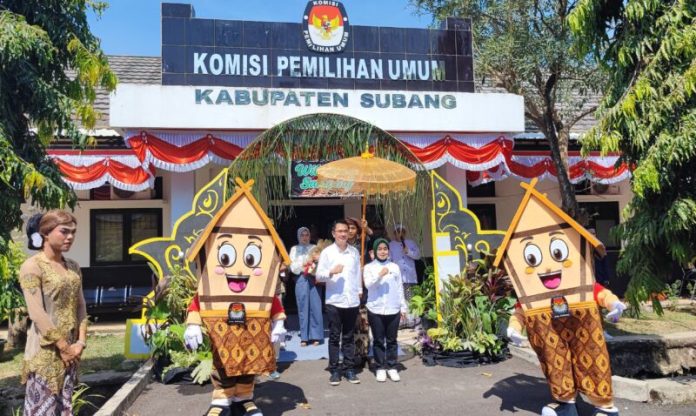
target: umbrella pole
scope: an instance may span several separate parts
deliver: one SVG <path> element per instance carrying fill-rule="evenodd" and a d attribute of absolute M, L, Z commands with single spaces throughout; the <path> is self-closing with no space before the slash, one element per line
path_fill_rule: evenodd
<path fill-rule="evenodd" d="M 360 257 L 361 270 L 364 265 L 364 259 L 366 232 L 366 227 L 361 225 L 361 259 Z M 367 198 L 366 194 L 363 194 L 362 199 L 362 221 L 364 222 L 366 218 L 366 208 Z"/>

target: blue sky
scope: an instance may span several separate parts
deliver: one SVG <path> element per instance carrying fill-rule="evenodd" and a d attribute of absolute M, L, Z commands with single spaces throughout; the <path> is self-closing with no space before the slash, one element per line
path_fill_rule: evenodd
<path fill-rule="evenodd" d="M 90 13 L 89 20 L 93 33 L 102 40 L 102 49 L 109 55 L 161 56 L 160 0 L 109 0 L 109 7 L 99 19 Z M 196 13 L 196 17 L 235 20 L 246 20 L 284 22 L 300 22 L 307 2 L 306 0 L 192 0 L 171 2 L 192 4 Z M 408 0 L 344 0 L 343 3 L 353 25 L 427 28 L 433 23 L 430 15 L 418 15 Z"/>

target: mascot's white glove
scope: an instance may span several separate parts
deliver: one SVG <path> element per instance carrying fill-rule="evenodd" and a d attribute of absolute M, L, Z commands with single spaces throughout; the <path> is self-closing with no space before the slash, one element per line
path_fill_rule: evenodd
<path fill-rule="evenodd" d="M 184 341 L 186 345 L 189 349 L 193 351 L 197 350 L 199 346 L 203 343 L 202 333 L 200 325 L 190 324 L 189 326 L 188 324 L 184 333 Z"/>
<path fill-rule="evenodd" d="M 506 333 L 507 336 L 515 346 L 521 346 L 522 343 L 527 340 L 527 338 L 523 336 L 520 332 L 513 328 L 508 326 Z"/>
<path fill-rule="evenodd" d="M 614 323 L 618 322 L 619 319 L 627 308 L 625 304 L 617 300 L 611 306 L 611 311 L 606 315 L 606 319 Z"/>
<path fill-rule="evenodd" d="M 271 342 L 274 343 L 278 342 L 280 340 L 285 336 L 287 332 L 284 326 L 284 321 L 282 320 L 276 320 L 278 321 L 274 321 L 271 333 Z"/>

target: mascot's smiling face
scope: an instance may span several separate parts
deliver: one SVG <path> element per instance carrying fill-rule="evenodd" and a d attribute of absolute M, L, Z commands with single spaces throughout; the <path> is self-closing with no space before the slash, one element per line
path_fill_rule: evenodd
<path fill-rule="evenodd" d="M 572 288 L 580 285 L 578 267 L 576 266 L 583 264 L 579 250 L 580 240 L 578 233 L 571 229 L 563 229 L 559 229 L 515 239 L 510 245 L 508 255 L 514 261 L 517 274 L 524 283 L 525 293 L 529 296 L 545 292 Z"/>
<path fill-rule="evenodd" d="M 268 278 L 274 256 L 275 246 L 270 236 L 266 235 L 260 235 L 237 233 L 222 230 L 214 234 L 210 242 L 210 248 L 206 263 L 207 274 L 211 290 L 211 294 L 220 295 L 228 294 L 263 295 L 266 282 Z"/>

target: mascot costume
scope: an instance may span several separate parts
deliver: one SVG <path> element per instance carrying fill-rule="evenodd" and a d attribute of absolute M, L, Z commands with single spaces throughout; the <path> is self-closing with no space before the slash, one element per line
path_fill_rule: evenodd
<path fill-rule="evenodd" d="M 608 318 L 617 320 L 626 308 L 615 295 L 595 282 L 593 275 L 593 250 L 605 256 L 605 248 L 599 240 L 550 201 L 546 196 L 535 189 L 537 179 L 521 184 L 526 193 L 498 250 L 494 265 L 504 264 L 519 299 L 508 328 L 508 335 L 516 345 L 523 341 L 522 328 L 526 328 L 530 343 L 537 355 L 555 401 L 542 408 L 542 416 L 578 416 L 575 401 L 578 391 L 584 394 L 595 407 L 593 416 L 616 416 L 620 413 L 613 403 L 610 361 L 605 342 L 599 305 L 609 310 Z"/>
<path fill-rule="evenodd" d="M 213 367 L 212 380 L 214 388 L 212 400 L 207 416 L 224 416 L 236 414 L 260 416 L 261 412 L 253 401 L 255 375 L 275 372 L 276 360 L 273 343 L 286 334 L 283 322 L 285 315 L 280 300 L 275 295 L 281 263 L 288 265 L 290 261 L 285 248 L 271 222 L 251 193 L 252 180 L 246 183 L 237 178 L 237 190 L 211 220 L 187 252 L 188 262 L 195 262 L 199 279 L 197 292 L 189 308 L 184 337 L 188 347 L 195 350 L 202 342 L 202 326 L 207 331 L 213 351 Z"/>

